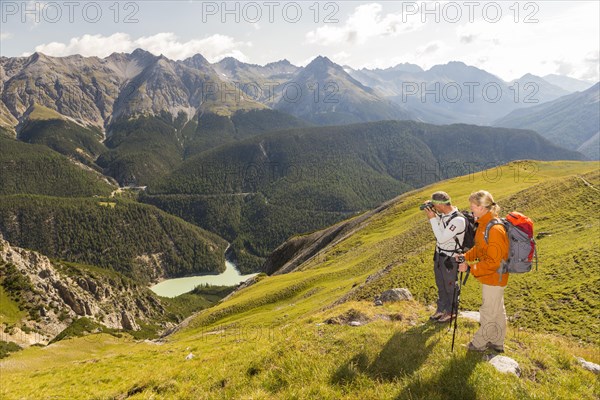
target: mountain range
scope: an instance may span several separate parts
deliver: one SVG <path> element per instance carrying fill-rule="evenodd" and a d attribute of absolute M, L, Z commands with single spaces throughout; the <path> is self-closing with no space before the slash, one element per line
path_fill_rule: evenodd
<path fill-rule="evenodd" d="M 2 101 L 5 107 L 13 118 L 21 122 L 32 105 L 37 104 L 50 108 L 83 125 L 105 128 L 120 118 L 138 115 L 155 115 L 165 111 L 176 117 L 181 113 L 188 121 L 200 110 L 209 111 L 215 108 L 222 109 L 221 92 L 224 87 L 223 82 L 205 59 L 200 55 L 178 62 L 139 49 L 129 54 L 115 53 L 105 58 L 73 56 L 58 58 L 37 53 L 25 58 L 0 58 L 3 90 Z M 261 104 L 240 98 L 236 105 L 237 109 L 248 109 L 265 108 Z"/>
<path fill-rule="evenodd" d="M 401 64 L 391 68 L 370 70 L 366 69 L 356 70 L 346 66 L 348 73 L 361 82 L 377 90 L 388 98 L 400 104 L 424 121 L 435 123 L 448 123 L 459 122 L 483 125 L 488 125 L 500 115 L 505 115 L 516 109 L 543 103 L 571 93 L 571 91 L 549 82 L 540 77 L 529 74 L 510 82 L 506 82 L 496 76 L 478 68 L 459 62 L 450 62 L 445 65 L 436 65 L 426 71 L 413 64 Z M 583 82 L 574 80 L 582 86 L 587 84 Z M 586 89 L 593 84 L 588 83 Z"/>
<path fill-rule="evenodd" d="M 548 139 L 566 148 L 575 150 L 582 153 L 592 160 L 600 160 L 600 83 L 592 87 L 582 92 L 573 93 L 550 102 L 523 109 L 519 109 L 494 122 L 494 126 L 499 126 L 513 128 L 517 127 L 525 129 L 535 130 Z"/>
<path fill-rule="evenodd" d="M 597 193 L 600 182 L 597 162 L 581 162 L 586 158 L 598 158 L 598 85 L 582 88 L 586 83 L 553 75 L 547 79 L 529 75 L 508 83 L 483 70 L 456 61 L 426 69 L 407 63 L 384 70 L 355 70 L 319 56 L 303 68 L 282 60 L 262 66 L 227 58 L 212 64 L 199 54 L 179 62 L 140 50 L 103 58 L 74 56 L 59 58 L 42 55 L 0 59 L 0 352 L 2 376 L 1 398 L 184 398 L 297 398 L 467 398 L 595 398 L 597 382 L 577 365 L 574 356 L 597 357 L 598 247 Z M 534 219 L 541 263 L 537 272 L 512 277 L 505 296 L 510 325 L 505 349 L 522 364 L 522 378 L 501 376 L 459 347 L 451 355 L 448 331 L 426 321 L 436 297 L 431 260 L 434 245 L 430 225 L 418 206 L 436 190 L 451 192 L 455 205 L 466 208 L 469 194 L 481 187 L 491 191 L 505 212 L 519 210 Z M 162 279 L 223 272 L 226 258 L 241 272 L 262 272 L 238 287 L 201 287 L 172 299 L 158 297 L 147 286 Z M 371 300 L 389 288 L 410 289 L 413 300 L 376 307 Z M 461 293 L 461 309 L 477 309 L 482 295 L 475 281 Z M 460 318 L 458 342 L 464 345 L 477 324 Z M 451 90 L 474 84 L 474 99 L 453 99 Z M 482 87 L 499 90 L 504 96 L 492 102 Z M 542 104 L 524 102 L 537 95 Z"/>
<path fill-rule="evenodd" d="M 284 60 L 262 66 L 243 63 L 230 57 L 212 65 L 199 54 L 178 62 L 138 49 L 130 54 L 113 54 L 105 58 L 75 56 L 56 58 L 37 53 L 27 58 L 0 58 L 3 110 L 7 110 L 0 156 L 5 161 L 0 189 L 4 195 L 43 195 L 53 199 L 26 200 L 12 197 L 4 203 L 2 232 L 16 245 L 25 246 L 74 261 L 114 267 L 132 276 L 143 276 L 139 264 L 147 254 L 161 254 L 162 260 L 180 260 L 174 270 L 144 262 L 154 270 L 148 277 L 175 276 L 201 270 L 187 241 L 169 246 L 134 247 L 113 259 L 98 253 L 119 224 L 113 221 L 93 239 L 101 247 L 85 245 L 75 252 L 53 239 L 63 228 L 42 229 L 29 242 L 16 234 L 43 218 L 66 222 L 69 213 L 77 220 L 84 218 L 69 211 L 78 207 L 94 215 L 100 215 L 97 203 L 114 203 L 110 198 L 104 201 L 59 200 L 55 197 L 107 196 L 121 186 L 146 186 L 138 200 L 163 210 L 144 209 L 129 203 L 118 204 L 114 213 L 126 221 L 137 212 L 152 215 L 151 219 L 166 220 L 162 212 L 173 214 L 231 242 L 230 255 L 244 272 L 258 271 L 265 259 L 282 241 L 295 234 L 320 229 L 374 206 L 398 194 L 444 179 L 518 159 L 583 159 L 581 154 L 556 147 L 532 131 L 492 128 L 463 124 L 436 126 L 414 120 L 447 117 L 462 118 L 456 107 L 485 119 L 514 107 L 514 102 L 462 101 L 458 103 L 413 103 L 417 108 L 392 102 L 395 93 L 409 78 L 424 83 L 492 82 L 505 88 L 509 85 L 485 71 L 457 62 L 436 66 L 426 71 L 415 65 L 401 64 L 388 70 L 352 70 L 319 56 L 302 69 Z M 515 85 L 534 80 L 547 98 L 559 96 L 566 91 L 533 76 L 525 76 Z M 145 220 L 145 226 L 156 240 L 166 234 L 164 224 Z M 30 215 L 16 224 L 8 222 L 26 206 Z M 210 255 L 206 270 L 219 270 L 219 259 Z M 94 237 L 85 230 L 67 230 L 72 237 Z M 221 245 L 207 245 L 205 233 L 198 233 L 204 248 Z M 173 220 L 177 233 L 190 229 Z M 293 89 L 304 93 L 294 99 Z"/>
<path fill-rule="evenodd" d="M 105 58 L 73 56 L 58 58 L 36 53 L 29 57 L 0 58 L 0 76 L 2 87 L 0 106 L 0 126 L 14 134 L 21 131 L 34 104 L 46 107 L 84 126 L 93 126 L 109 137 L 112 132 L 111 125 L 121 120 L 139 116 L 157 116 L 167 112 L 180 126 L 205 113 L 228 116 L 238 111 L 277 109 L 316 124 L 341 124 L 389 119 L 415 119 L 432 123 L 468 123 L 486 125 L 516 109 L 544 103 L 593 84 L 557 75 L 547 75 L 546 79 L 528 74 L 515 81 L 507 82 L 483 70 L 457 62 L 434 66 L 428 70 L 407 62 L 388 69 L 357 70 L 335 64 L 326 57 L 317 57 L 305 67 L 296 67 L 285 59 L 262 66 L 244 63 L 229 57 L 211 65 L 200 53 L 183 61 L 174 61 L 139 49 L 129 54 L 115 53 Z"/>
<path fill-rule="evenodd" d="M 590 88 L 593 84 L 588 81 L 584 81 L 572 78 L 567 76 L 554 74 L 551 74 L 543 76 L 543 80 L 570 92 L 581 92 L 586 90 Z"/>

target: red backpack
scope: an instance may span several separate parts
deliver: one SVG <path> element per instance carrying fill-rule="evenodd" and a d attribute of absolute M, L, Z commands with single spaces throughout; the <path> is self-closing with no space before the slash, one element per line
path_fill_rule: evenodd
<path fill-rule="evenodd" d="M 509 246 L 508 258 L 502 262 L 498 271 L 501 280 L 503 273 L 525 273 L 531 271 L 534 257 L 536 264 L 536 271 L 538 262 L 536 244 L 533 234 L 533 222 L 530 218 L 519 212 L 513 211 L 508 214 L 505 218 L 491 220 L 486 227 L 484 238 L 487 244 L 489 236 L 489 231 L 493 225 L 501 224 L 504 226 L 508 238 Z"/>

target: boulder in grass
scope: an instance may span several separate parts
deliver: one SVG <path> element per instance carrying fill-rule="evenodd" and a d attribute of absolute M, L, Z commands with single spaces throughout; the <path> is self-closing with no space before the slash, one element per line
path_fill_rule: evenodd
<path fill-rule="evenodd" d="M 344 325 L 357 326 L 361 326 L 366 324 L 370 322 L 370 318 L 365 314 L 358 310 L 351 309 L 343 314 L 333 317 L 329 318 L 323 322 L 327 324 Z"/>
<path fill-rule="evenodd" d="M 592 372 L 596 374 L 600 374 L 600 365 L 590 362 L 589 362 L 584 359 L 580 357 L 576 358 L 580 364 L 583 368 Z"/>
<path fill-rule="evenodd" d="M 395 302 L 400 301 L 413 300 L 413 297 L 409 290 L 405 288 L 394 288 L 384 292 L 379 296 L 379 300 L 383 302 Z"/>
<path fill-rule="evenodd" d="M 476 311 L 460 311 L 459 314 L 459 316 L 476 322 L 480 322 L 480 313 Z"/>
<path fill-rule="evenodd" d="M 521 376 L 521 371 L 518 363 L 513 359 L 509 357 L 498 355 L 496 355 L 489 358 L 488 361 L 491 364 L 500 372 L 505 373 L 511 373 L 517 376 Z"/>

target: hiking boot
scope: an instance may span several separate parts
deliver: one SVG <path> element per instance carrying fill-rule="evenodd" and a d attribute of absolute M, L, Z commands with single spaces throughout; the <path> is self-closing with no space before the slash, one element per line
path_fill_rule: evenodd
<path fill-rule="evenodd" d="M 482 348 L 477 347 L 471 342 L 469 342 L 467 346 L 467 351 L 484 352 L 487 348 L 487 346 L 486 346 Z"/>
<path fill-rule="evenodd" d="M 429 319 L 431 321 L 436 321 L 445 314 L 436 310 L 436 313 L 430 316 Z"/>
<path fill-rule="evenodd" d="M 487 348 L 492 350 L 498 353 L 504 353 L 504 347 L 503 345 L 499 345 L 493 344 L 490 342 L 487 343 Z"/>
<path fill-rule="evenodd" d="M 451 322 L 453 318 L 453 317 L 451 313 L 445 313 L 437 319 L 438 324 L 439 323 L 442 323 Z"/>

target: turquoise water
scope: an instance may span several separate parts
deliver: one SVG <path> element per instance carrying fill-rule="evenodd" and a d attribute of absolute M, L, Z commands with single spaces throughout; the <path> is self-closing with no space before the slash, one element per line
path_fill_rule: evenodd
<path fill-rule="evenodd" d="M 226 260 L 225 264 L 226 268 L 222 274 L 216 275 L 200 275 L 188 277 L 171 279 L 165 280 L 155 285 L 150 288 L 153 292 L 160 296 L 167 297 L 174 297 L 192 290 L 197 286 L 203 284 L 231 286 L 236 285 L 258 274 L 241 275 L 232 262 Z"/>

